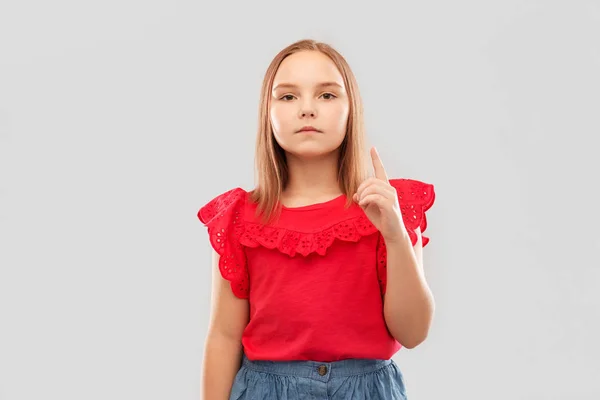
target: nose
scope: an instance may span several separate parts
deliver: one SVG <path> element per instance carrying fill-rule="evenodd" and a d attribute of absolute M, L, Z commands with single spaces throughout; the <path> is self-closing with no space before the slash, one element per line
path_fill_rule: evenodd
<path fill-rule="evenodd" d="M 315 107 L 311 104 L 303 104 L 299 112 L 299 117 L 302 118 L 309 116 L 312 118 L 316 117 L 317 112 L 316 111 Z"/>

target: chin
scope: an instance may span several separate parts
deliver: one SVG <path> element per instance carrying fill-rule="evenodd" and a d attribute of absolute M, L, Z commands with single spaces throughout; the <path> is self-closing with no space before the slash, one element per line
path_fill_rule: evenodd
<path fill-rule="evenodd" d="M 294 156 L 300 158 L 317 158 L 329 155 L 337 150 L 340 146 L 325 146 L 321 144 L 313 143 L 303 143 L 284 150 Z"/>

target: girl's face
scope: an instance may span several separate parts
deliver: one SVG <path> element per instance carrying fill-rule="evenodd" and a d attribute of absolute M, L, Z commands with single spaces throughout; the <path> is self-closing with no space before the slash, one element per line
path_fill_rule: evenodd
<path fill-rule="evenodd" d="M 276 141 L 286 152 L 301 157 L 312 157 L 324 155 L 335 151 L 341 144 L 345 136 L 349 112 L 349 100 L 341 74 L 331 59 L 318 51 L 303 51 L 293 54 L 284 59 L 275 75 L 271 95 L 270 120 Z M 311 126 L 317 131 L 300 131 L 306 126 Z"/>

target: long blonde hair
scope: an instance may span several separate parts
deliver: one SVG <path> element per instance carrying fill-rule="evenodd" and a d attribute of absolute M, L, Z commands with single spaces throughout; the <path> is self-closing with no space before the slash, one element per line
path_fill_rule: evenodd
<path fill-rule="evenodd" d="M 362 100 L 356 79 L 350 67 L 344 57 L 330 45 L 313 40 L 305 39 L 296 42 L 286 47 L 277 54 L 269 65 L 264 77 L 260 94 L 259 117 L 255 154 L 255 175 L 257 179 L 257 184 L 251 195 L 251 200 L 257 203 L 257 213 L 263 216 L 263 222 L 269 222 L 280 210 L 279 199 L 288 181 L 288 170 L 284 151 L 275 140 L 269 115 L 271 102 L 270 95 L 277 70 L 284 59 L 290 55 L 302 51 L 318 51 L 329 57 L 337 67 L 343 78 L 349 98 L 350 107 L 345 138 L 340 147 L 340 155 L 338 165 L 338 181 L 343 192 L 347 198 L 347 207 L 351 204 L 353 195 L 366 175 L 364 147 L 365 142 L 363 108 Z"/>

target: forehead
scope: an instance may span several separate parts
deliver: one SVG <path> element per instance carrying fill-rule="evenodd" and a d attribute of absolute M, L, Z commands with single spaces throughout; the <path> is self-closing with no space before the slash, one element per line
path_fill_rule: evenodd
<path fill-rule="evenodd" d="M 291 83 L 301 85 L 311 85 L 316 82 L 327 81 L 336 82 L 344 88 L 343 77 L 332 60 L 323 53 L 316 51 L 302 51 L 293 54 L 284 59 L 280 65 L 274 77 L 274 87 L 280 83 Z"/>

